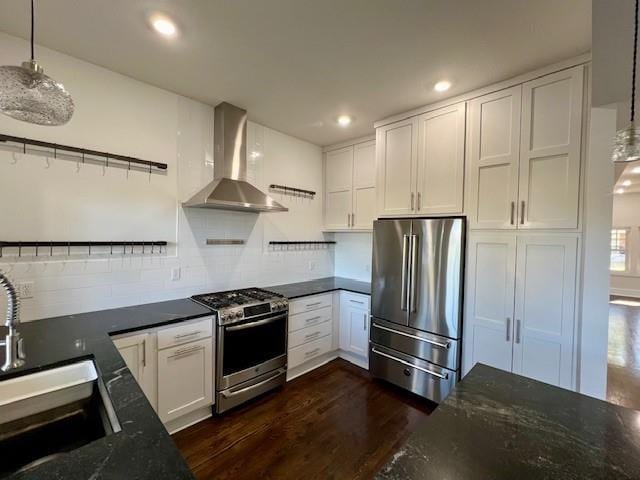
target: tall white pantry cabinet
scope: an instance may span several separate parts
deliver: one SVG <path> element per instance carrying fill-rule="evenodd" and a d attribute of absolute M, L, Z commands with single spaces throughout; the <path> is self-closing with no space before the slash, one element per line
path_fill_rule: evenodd
<path fill-rule="evenodd" d="M 508 81 L 493 87 L 487 87 L 454 100 L 423 108 L 376 124 L 377 215 L 381 217 L 466 215 L 468 223 L 463 348 L 463 375 L 479 362 L 571 389 L 576 389 L 576 301 L 581 237 L 581 186 L 584 131 L 586 124 L 585 96 L 588 61 L 582 60 L 522 76 L 520 81 Z"/>
<path fill-rule="evenodd" d="M 468 127 L 468 216 L 470 232 L 468 241 L 465 310 L 463 374 L 479 362 L 569 389 L 576 388 L 576 316 L 577 274 L 580 246 L 580 198 L 585 66 L 576 66 L 474 99 L 469 104 Z"/>

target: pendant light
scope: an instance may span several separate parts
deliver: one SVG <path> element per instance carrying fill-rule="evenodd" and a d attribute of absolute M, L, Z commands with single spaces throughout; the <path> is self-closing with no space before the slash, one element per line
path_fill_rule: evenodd
<path fill-rule="evenodd" d="M 638 36 L 638 7 L 639 1 L 635 0 L 634 28 L 633 61 L 630 114 L 630 125 L 626 128 L 617 132 L 615 139 L 613 158 L 613 162 L 631 162 L 640 160 L 640 128 L 636 127 L 634 122 L 635 118 L 635 103 L 636 81 L 637 48 Z"/>
<path fill-rule="evenodd" d="M 34 124 L 52 126 L 64 125 L 70 120 L 74 112 L 74 105 L 71 97 L 62 84 L 44 74 L 42 69 L 34 59 L 34 1 L 31 0 L 31 59 L 20 66 L 0 66 L 0 112 L 12 118 Z"/>

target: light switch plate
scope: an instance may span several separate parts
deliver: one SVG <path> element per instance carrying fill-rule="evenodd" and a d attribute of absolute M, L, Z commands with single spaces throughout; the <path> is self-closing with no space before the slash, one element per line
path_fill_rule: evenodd
<path fill-rule="evenodd" d="M 179 281 L 181 277 L 181 269 L 180 267 L 176 267 L 171 270 L 171 281 Z"/>

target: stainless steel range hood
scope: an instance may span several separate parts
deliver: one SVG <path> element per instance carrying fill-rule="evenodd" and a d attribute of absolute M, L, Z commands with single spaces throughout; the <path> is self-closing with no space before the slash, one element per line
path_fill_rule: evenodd
<path fill-rule="evenodd" d="M 183 203 L 183 207 L 204 208 L 256 212 L 281 212 L 289 210 L 246 181 L 247 167 L 246 147 L 247 127 L 247 111 L 228 103 L 224 102 L 216 106 L 214 112 L 214 180 L 187 201 Z"/>

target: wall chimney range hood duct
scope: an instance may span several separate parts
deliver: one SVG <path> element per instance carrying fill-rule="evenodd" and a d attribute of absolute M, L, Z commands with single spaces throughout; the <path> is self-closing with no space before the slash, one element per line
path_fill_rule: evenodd
<path fill-rule="evenodd" d="M 247 169 L 246 144 L 247 130 L 247 111 L 228 103 L 224 102 L 216 106 L 214 112 L 214 180 L 187 201 L 183 203 L 183 207 L 216 209 L 255 212 L 283 212 L 289 210 L 246 181 Z"/>

